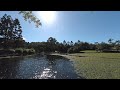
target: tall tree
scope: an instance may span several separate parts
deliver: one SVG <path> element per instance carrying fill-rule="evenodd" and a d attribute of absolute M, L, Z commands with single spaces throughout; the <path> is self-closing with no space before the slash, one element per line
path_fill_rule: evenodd
<path fill-rule="evenodd" d="M 4 48 L 6 48 L 10 46 L 10 43 L 9 45 L 7 44 L 14 41 L 11 40 L 15 40 L 22 39 L 22 28 L 21 30 L 22 26 L 21 28 L 20 23 L 18 19 L 13 20 L 11 16 L 6 14 L 1 18 L 0 19 L 0 38 L 2 41 L 3 46 L 4 44 Z"/>
<path fill-rule="evenodd" d="M 56 48 L 57 45 L 56 44 L 57 40 L 55 38 L 51 37 L 49 37 L 47 41 L 47 46 L 49 46 L 49 50 L 54 52 Z"/>

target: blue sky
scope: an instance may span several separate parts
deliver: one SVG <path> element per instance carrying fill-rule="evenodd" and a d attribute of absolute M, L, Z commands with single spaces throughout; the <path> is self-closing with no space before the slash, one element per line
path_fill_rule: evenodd
<path fill-rule="evenodd" d="M 56 19 L 53 24 L 47 24 L 43 22 L 42 23 L 43 25 L 39 28 L 35 28 L 35 24 L 33 23 L 29 23 L 25 21 L 24 20 L 22 16 L 16 11 L 0 11 L 0 17 L 2 17 L 5 13 L 12 16 L 14 18 L 18 18 L 20 21 L 23 31 L 22 35 L 23 35 L 24 38 L 26 38 L 26 41 L 31 42 L 48 41 L 46 40 L 50 37 L 53 37 L 57 39 L 59 42 L 63 42 L 63 40 L 76 42 L 76 41 L 80 40 L 81 41 L 85 41 L 93 43 L 96 42 L 102 42 L 102 41 L 106 42 L 109 38 L 112 38 L 116 40 L 120 40 L 120 11 L 93 11 L 95 12 L 87 11 L 57 11 L 56 14 Z M 37 17 L 41 19 L 41 17 L 39 16 Z"/>

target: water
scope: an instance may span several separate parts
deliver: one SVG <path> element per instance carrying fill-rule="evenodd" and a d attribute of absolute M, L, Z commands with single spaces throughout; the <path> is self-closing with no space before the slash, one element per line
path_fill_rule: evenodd
<path fill-rule="evenodd" d="M 0 79 L 80 79 L 83 78 L 79 76 L 75 73 L 73 65 L 71 61 L 67 59 L 60 56 L 48 55 L 44 56 L 36 55 L 35 56 L 25 57 L 14 58 L 8 59 L 1 59 L 0 62 Z"/>

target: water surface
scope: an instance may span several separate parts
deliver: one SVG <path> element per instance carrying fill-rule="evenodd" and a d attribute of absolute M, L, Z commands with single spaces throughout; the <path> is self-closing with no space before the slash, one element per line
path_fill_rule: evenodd
<path fill-rule="evenodd" d="M 81 77 L 77 75 L 74 69 L 73 64 L 71 61 L 65 58 L 60 56 L 48 55 L 43 56 L 39 55 L 33 55 L 35 56 L 25 57 L 20 57 L 8 59 L 0 59 L 0 79 L 81 79 Z"/>

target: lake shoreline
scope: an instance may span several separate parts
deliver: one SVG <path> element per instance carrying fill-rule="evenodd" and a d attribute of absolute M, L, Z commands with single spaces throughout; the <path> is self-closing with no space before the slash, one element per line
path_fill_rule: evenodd
<path fill-rule="evenodd" d="M 73 61 L 73 62 L 75 69 L 76 73 L 80 76 L 85 77 L 87 79 L 120 79 L 120 69 L 118 68 L 120 64 L 120 54 L 118 53 L 98 53 L 94 51 L 86 51 L 88 50 L 84 51 L 86 53 L 81 53 L 65 54 L 57 53 L 53 53 L 50 55 L 55 55 L 62 56 Z"/>
<path fill-rule="evenodd" d="M 10 58 L 21 57 L 31 56 L 36 55 L 42 55 L 44 54 L 33 54 L 31 55 L 8 55 L 0 56 L 0 59 L 6 58 Z M 44 55 L 56 55 L 65 57 L 69 57 L 69 54 L 68 56 L 65 52 L 65 54 L 53 53 L 45 53 Z"/>
<path fill-rule="evenodd" d="M 64 57 L 70 60 L 70 61 L 74 61 L 73 57 L 70 55 L 66 53 L 52 53 L 49 55 L 55 55 Z"/>
<path fill-rule="evenodd" d="M 15 55 L 11 56 L 6 56 L 8 55 L 4 56 L 0 56 L 0 59 L 6 59 L 13 58 L 22 57 L 26 57 L 36 55 L 34 54 L 32 55 L 27 55 L 23 56 L 25 55 L 13 56 Z"/>

